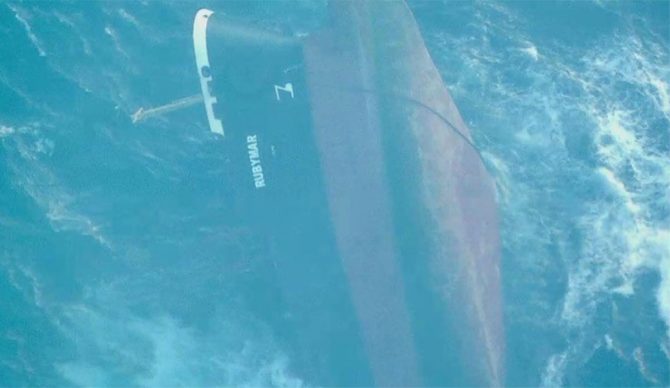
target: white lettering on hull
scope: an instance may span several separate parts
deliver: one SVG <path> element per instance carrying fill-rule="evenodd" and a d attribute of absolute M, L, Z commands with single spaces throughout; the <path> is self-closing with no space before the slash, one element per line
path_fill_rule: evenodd
<path fill-rule="evenodd" d="M 258 189 L 265 187 L 265 180 L 260 158 L 260 152 L 258 146 L 257 135 L 251 135 L 247 137 L 247 149 L 250 163 L 255 187 Z"/>

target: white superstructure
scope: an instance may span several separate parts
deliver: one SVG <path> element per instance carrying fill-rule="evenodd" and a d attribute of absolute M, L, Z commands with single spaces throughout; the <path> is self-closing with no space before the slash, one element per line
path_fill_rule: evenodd
<path fill-rule="evenodd" d="M 217 98 L 212 93 L 211 83 L 213 79 L 211 74 L 207 46 L 206 34 L 208 19 L 214 12 L 207 9 L 202 9 L 197 12 L 194 20 L 193 31 L 193 37 L 195 56 L 198 74 L 200 81 L 202 94 L 210 129 L 213 132 L 224 136 L 224 130 L 221 120 L 216 118 L 214 111 L 214 106 L 217 102 Z"/>

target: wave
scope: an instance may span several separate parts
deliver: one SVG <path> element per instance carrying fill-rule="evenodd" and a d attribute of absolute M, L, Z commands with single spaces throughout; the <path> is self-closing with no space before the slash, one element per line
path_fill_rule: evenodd
<path fill-rule="evenodd" d="M 555 354 L 549 357 L 546 368 L 543 372 L 541 379 L 541 386 L 546 387 L 557 387 L 563 385 L 563 377 L 564 371 L 568 362 L 567 358 L 569 353 L 565 351 L 558 354 Z"/>
<path fill-rule="evenodd" d="M 55 143 L 43 135 L 37 126 L 23 126 L 16 131 L 19 136 L 13 136 L 3 145 L 8 155 L 8 167 L 12 174 L 15 184 L 19 187 L 43 209 L 48 220 L 55 231 L 73 231 L 92 238 L 104 247 L 111 248 L 111 241 L 104 235 L 102 226 L 96 222 L 90 217 L 76 210 L 77 195 L 72 194 L 49 167 L 48 158 L 54 153 Z"/>
<path fill-rule="evenodd" d="M 2 138 L 10 135 L 14 133 L 15 132 L 14 128 L 13 128 L 9 126 L 0 125 L 0 138 Z"/>
<path fill-rule="evenodd" d="M 510 4 L 476 3 L 464 19 L 473 21 L 450 33 L 448 23 L 437 24 L 433 32 L 426 26 L 429 45 L 447 82 L 496 178 L 501 195 L 502 227 L 507 295 L 523 295 L 522 301 L 507 297 L 506 306 L 509 330 L 537 330 L 553 338 L 547 341 L 547 352 L 539 367 L 544 370 L 533 384 L 561 385 L 567 375 L 580 370 L 616 324 L 603 315 L 617 300 L 647 295 L 656 301 L 657 311 L 645 318 L 653 328 L 665 322 L 665 330 L 635 336 L 624 346 L 628 355 L 641 345 L 640 354 L 645 354 L 644 363 L 638 363 L 640 374 L 651 383 L 664 374 L 668 354 L 658 351 L 670 345 L 670 165 L 669 101 L 670 57 L 665 41 L 645 23 L 635 24 L 626 17 L 613 33 L 583 41 L 584 46 L 536 35 L 520 7 Z M 642 276 L 651 273 L 658 277 L 657 285 L 642 283 Z"/>
<path fill-rule="evenodd" d="M 62 347 L 66 349 L 54 362 L 55 372 L 66 382 L 81 386 L 238 386 L 255 387 L 259 386 L 300 387 L 306 384 L 291 373 L 287 357 L 272 340 L 268 330 L 252 319 L 243 319 L 227 309 L 224 313 L 210 312 L 206 328 L 186 323 L 170 314 L 164 309 L 139 314 L 130 309 L 134 302 L 128 295 L 136 295 L 136 290 L 128 292 L 129 282 L 100 283 L 86 287 L 83 296 L 75 301 L 61 301 L 49 292 L 50 286 L 28 264 L 6 260 L 1 262 L 0 271 L 6 272 L 10 283 L 23 297 L 15 303 L 27 309 L 37 308 L 38 313 L 31 314 L 50 324 L 40 330 L 48 331 L 50 336 L 59 338 Z M 17 356 L 22 358 L 22 365 L 33 373 L 45 373 L 36 367 L 39 354 L 19 350 Z M 140 280 L 130 282 L 131 287 L 154 287 Z M 15 340 L 21 343 L 29 340 L 18 335 Z M 165 303 L 166 299 L 163 295 L 157 303 Z M 157 279 L 159 286 L 166 280 Z M 149 293 L 160 294 L 153 289 Z"/>
<path fill-rule="evenodd" d="M 30 40 L 40 56 L 44 57 L 47 55 L 43 47 L 42 43 L 37 37 L 34 33 L 31 26 L 28 22 L 28 17 L 25 15 L 23 15 L 23 11 L 17 7 L 7 4 L 7 7 L 14 13 L 15 17 L 23 27 L 29 39 Z"/>
<path fill-rule="evenodd" d="M 604 187 L 612 194 L 608 201 L 595 201 L 590 206 L 593 210 L 592 214 L 587 214 L 581 223 L 591 232 L 590 242 L 604 249 L 611 249 L 618 266 L 617 271 L 602 276 L 615 276 L 623 281 L 623 286 L 609 289 L 616 292 L 632 293 L 635 276 L 640 269 L 653 269 L 659 274 L 661 279 L 658 291 L 659 312 L 669 328 L 667 334 L 670 338 L 670 316 L 667 298 L 670 293 L 670 277 L 666 271 L 670 266 L 670 227 L 668 216 L 670 212 L 670 156 L 663 151 L 669 146 L 658 141 L 652 136 L 670 121 L 667 108 L 663 105 L 669 90 L 667 83 L 660 86 L 658 80 L 670 77 L 670 65 L 666 63 L 653 63 L 648 60 L 649 56 L 637 37 L 633 36 L 628 39 L 618 39 L 619 44 L 611 44 L 612 50 L 597 54 L 585 60 L 594 65 L 587 77 L 592 77 L 592 84 L 603 84 L 606 78 L 615 74 L 617 78 L 644 92 L 644 98 L 654 103 L 656 110 L 666 117 L 665 123 L 661 127 L 653 126 L 654 112 L 644 107 L 640 101 L 626 98 L 601 100 L 601 96 L 595 96 L 580 107 L 593 119 L 596 128 L 594 143 L 598 165 L 594 171 L 603 178 Z M 592 255 L 605 256 L 596 249 L 586 253 Z M 598 291 L 605 291 L 607 287 L 601 284 Z"/>
<path fill-rule="evenodd" d="M 530 42 L 526 42 L 528 43 L 521 48 L 520 47 L 520 51 L 526 54 L 535 61 L 537 61 L 540 57 L 537 47 Z"/>
<path fill-rule="evenodd" d="M 660 278 L 656 294 L 659 315 L 666 325 L 666 342 L 670 337 L 670 226 L 667 218 L 670 211 L 670 158 L 664 151 L 668 145 L 657 141 L 656 134 L 669 124 L 667 107 L 668 85 L 662 82 L 670 73 L 667 63 L 650 61 L 659 53 L 649 53 L 636 35 L 627 37 L 619 36 L 603 45 L 606 49 L 595 49 L 583 61 L 582 71 L 571 72 L 570 77 L 579 79 L 585 93 L 582 101 L 569 107 L 583 111 L 595 130 L 591 133 L 595 167 L 593 171 L 600 180 L 600 195 L 587 201 L 584 214 L 576 221 L 585 239 L 577 261 L 570 265 L 568 272 L 568 285 L 560 317 L 569 330 L 580 332 L 593 323 L 603 304 L 609 303 L 611 297 L 617 294 L 627 297 L 646 292 L 638 282 L 639 276 L 647 271 L 654 271 Z M 640 374 L 652 384 L 659 381 L 644 363 L 641 348 L 636 346 L 634 353 Z M 660 116 L 663 123 L 659 126 L 653 124 Z M 575 351 L 575 355 L 585 349 L 581 347 Z M 550 361 L 546 370 L 553 369 Z"/>
<path fill-rule="evenodd" d="M 142 318 L 125 313 L 103 311 L 87 306 L 68 306 L 64 312 L 68 332 L 78 344 L 78 358 L 58 365 L 57 369 L 65 378 L 75 384 L 85 386 L 105 386 L 127 384 L 150 387 L 165 386 L 200 386 L 213 384 L 227 386 L 265 386 L 298 387 L 303 385 L 301 380 L 289 374 L 287 358 L 266 343 L 248 338 L 238 341 L 233 341 L 234 336 L 239 335 L 240 329 L 224 321 L 219 322 L 219 332 L 201 332 L 166 315 Z M 105 360 L 96 359 L 98 354 L 105 354 Z M 113 307 L 118 301 L 109 301 Z M 119 371 L 125 377 L 119 378 Z"/>

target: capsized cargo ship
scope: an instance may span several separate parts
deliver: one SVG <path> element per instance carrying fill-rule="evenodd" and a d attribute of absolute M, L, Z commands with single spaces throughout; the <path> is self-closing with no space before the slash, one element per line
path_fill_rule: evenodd
<path fill-rule="evenodd" d="M 234 188 L 234 202 L 240 216 L 265 243 L 264 259 L 274 267 L 283 310 L 281 328 L 277 329 L 290 356 L 290 370 L 309 384 L 346 386 L 504 385 L 504 339 L 500 269 L 500 245 L 494 184 L 471 137 L 428 52 L 409 7 L 403 2 L 331 1 L 328 20 L 321 30 L 301 39 L 238 24 L 215 10 L 202 9 L 194 16 L 193 37 L 195 60 L 209 129 L 218 135 L 231 161 L 230 180 L 222 183 Z"/>

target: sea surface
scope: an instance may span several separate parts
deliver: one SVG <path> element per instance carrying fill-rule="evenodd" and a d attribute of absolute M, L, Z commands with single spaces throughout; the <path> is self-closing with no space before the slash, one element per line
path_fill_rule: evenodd
<path fill-rule="evenodd" d="M 310 383 L 289 368 L 292 361 L 261 312 L 248 310 L 239 290 L 263 281 L 252 235 L 229 228 L 230 209 L 220 199 L 225 193 L 224 156 L 200 108 L 187 109 L 134 126 L 127 117 L 140 107 L 154 106 L 200 92 L 192 54 L 191 28 L 195 11 L 205 6 L 251 25 L 270 26 L 301 37 L 318 28 L 326 16 L 325 1 L 220 2 L 204 1 L 28 1 L 0 3 L 0 386 L 162 386 L 245 385 L 302 386 Z M 506 384 L 520 386 L 605 385 L 670 386 L 670 1 L 509 1 L 409 1 L 431 55 L 463 115 L 497 185 L 503 247 L 502 276 L 506 339 Z"/>

